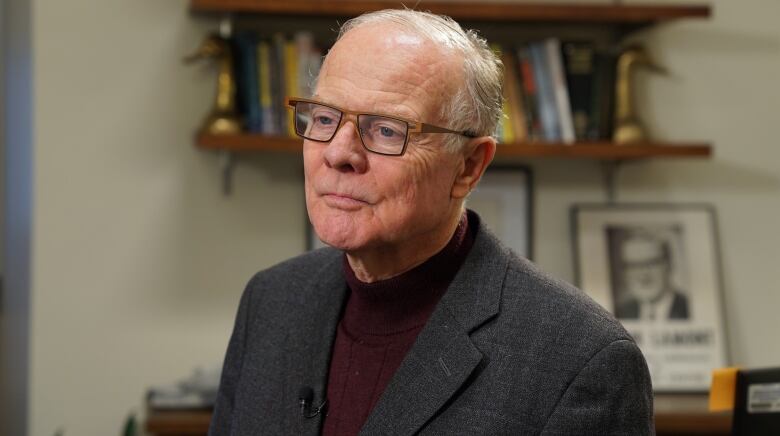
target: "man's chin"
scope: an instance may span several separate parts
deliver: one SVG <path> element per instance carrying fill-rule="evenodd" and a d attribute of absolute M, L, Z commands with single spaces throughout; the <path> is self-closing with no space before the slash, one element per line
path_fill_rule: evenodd
<path fill-rule="evenodd" d="M 357 251 L 364 247 L 364 244 L 359 243 L 352 238 L 342 237 L 324 237 L 320 236 L 320 240 L 325 244 L 329 246 L 346 252 L 350 252 Z"/>
<path fill-rule="evenodd" d="M 332 219 L 327 219 L 320 222 L 314 222 L 314 229 L 319 239 L 325 244 L 334 248 L 346 251 L 352 251 L 361 248 L 360 232 L 353 228 L 353 223 L 348 220 L 336 220 Z"/>
<path fill-rule="evenodd" d="M 372 238 L 370 233 L 367 233 L 358 229 L 351 225 L 346 225 L 342 226 L 323 226 L 319 227 L 315 226 L 315 231 L 319 239 L 328 246 L 347 252 L 352 253 L 358 252 L 375 248 L 382 244 L 378 238 Z"/>

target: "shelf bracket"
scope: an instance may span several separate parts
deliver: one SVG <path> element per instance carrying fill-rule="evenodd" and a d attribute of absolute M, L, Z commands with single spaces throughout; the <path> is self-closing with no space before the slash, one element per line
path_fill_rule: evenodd
<path fill-rule="evenodd" d="M 601 163 L 607 203 L 611 205 L 617 203 L 617 178 L 620 165 L 622 161 L 618 160 L 609 160 Z"/>
<path fill-rule="evenodd" d="M 222 180 L 222 187 L 223 195 L 227 196 L 231 196 L 232 190 L 233 173 L 235 166 L 235 161 L 234 154 L 230 151 L 224 150 L 226 151 L 221 151 L 220 158 L 221 162 Z"/>

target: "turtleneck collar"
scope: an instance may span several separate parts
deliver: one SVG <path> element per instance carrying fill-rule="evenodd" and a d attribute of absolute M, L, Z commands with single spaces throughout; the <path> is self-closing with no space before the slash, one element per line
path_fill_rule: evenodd
<path fill-rule="evenodd" d="M 342 321 L 347 332 L 355 336 L 371 335 L 380 336 L 390 335 L 421 327 L 425 323 L 462 264 L 473 244 L 476 226 L 472 225 L 473 229 L 469 229 L 469 214 L 464 213 L 450 241 L 442 250 L 418 266 L 397 276 L 371 283 L 362 282 L 355 275 L 345 255 L 343 262 L 343 270 L 350 293 Z"/>

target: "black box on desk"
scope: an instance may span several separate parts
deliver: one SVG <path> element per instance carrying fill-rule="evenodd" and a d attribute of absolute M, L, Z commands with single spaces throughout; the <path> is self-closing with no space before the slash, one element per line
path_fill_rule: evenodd
<path fill-rule="evenodd" d="M 737 375 L 737 379 L 733 429 L 733 435 L 740 436 L 780 436 L 780 368 L 767 369 L 740 370 Z"/>

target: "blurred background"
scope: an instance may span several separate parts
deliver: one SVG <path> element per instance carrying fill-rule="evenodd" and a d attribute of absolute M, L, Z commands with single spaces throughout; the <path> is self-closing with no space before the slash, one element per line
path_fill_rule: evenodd
<path fill-rule="evenodd" d="M 223 193 L 223 154 L 194 147 L 195 134 L 213 105 L 216 69 L 184 65 L 182 61 L 208 33 L 217 31 L 222 14 L 191 13 L 189 0 L 0 0 L 2 98 L 0 132 L 0 219 L 2 223 L 0 326 L 1 384 L 0 435 L 103 435 L 120 433 L 127 416 L 135 414 L 141 427 L 146 415 L 145 394 L 150 387 L 182 380 L 195 369 L 221 365 L 242 288 L 255 272 L 306 250 L 307 234 L 300 159 L 289 153 L 243 153 L 235 159 L 230 196 Z M 642 29 L 634 35 L 671 74 L 638 76 L 638 109 L 653 139 L 672 142 L 701 141 L 713 146 L 710 159 L 651 159 L 624 164 L 616 176 L 618 202 L 708 203 L 717 210 L 724 311 L 730 363 L 749 367 L 780 366 L 780 350 L 776 338 L 780 292 L 775 274 L 780 256 L 780 143 L 778 137 L 780 94 L 780 3 L 774 0 L 712 0 L 710 18 L 677 20 Z M 545 270 L 570 282 L 576 281 L 569 209 L 576 203 L 606 201 L 603 167 L 596 161 L 530 158 L 522 161 L 534 170 L 533 259 Z"/>

